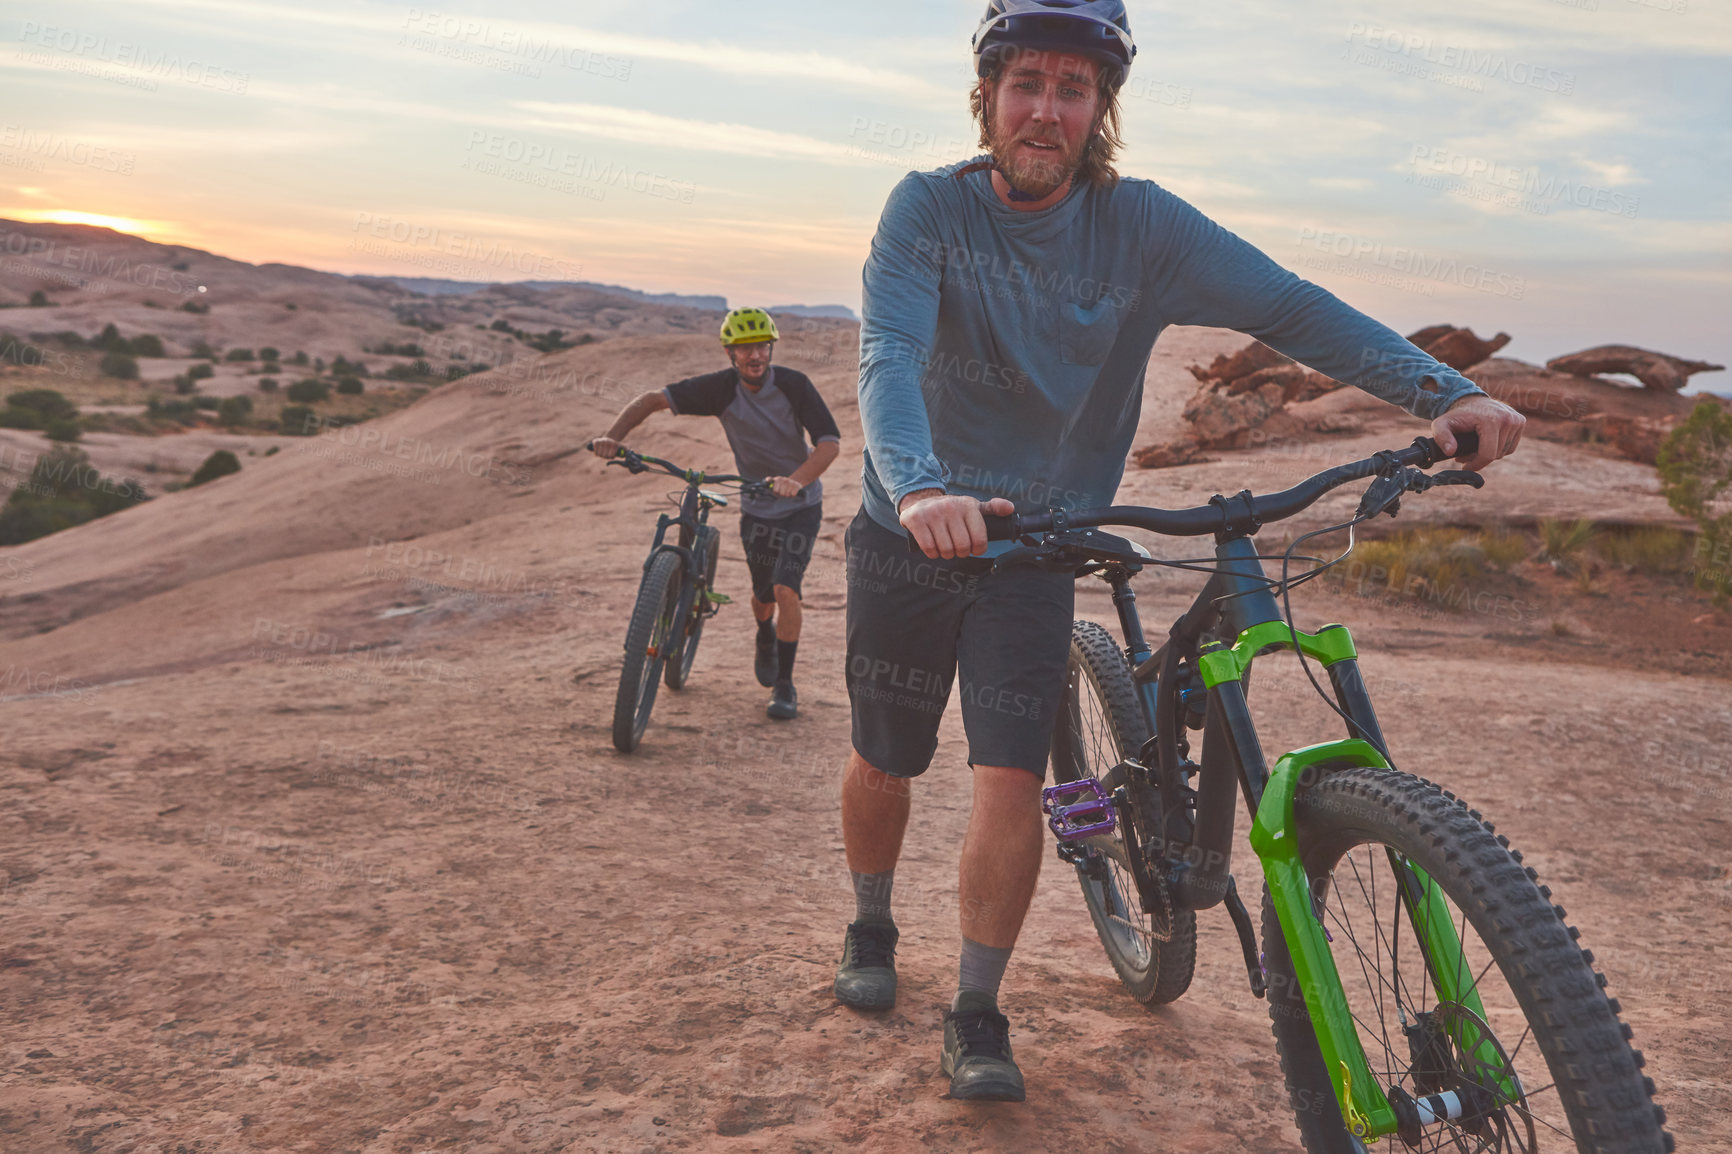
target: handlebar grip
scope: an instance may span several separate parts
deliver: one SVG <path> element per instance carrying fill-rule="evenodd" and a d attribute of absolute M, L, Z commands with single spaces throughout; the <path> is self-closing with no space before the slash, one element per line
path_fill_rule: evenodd
<path fill-rule="evenodd" d="M 1477 432 L 1471 431 L 1461 431 L 1456 434 L 1457 450 L 1454 455 L 1456 459 L 1470 458 L 1479 452 L 1479 436 Z"/>
<path fill-rule="evenodd" d="M 1019 536 L 1016 514 L 1004 516 L 983 515 L 986 528 L 986 533 L 988 541 L 1012 540 Z"/>

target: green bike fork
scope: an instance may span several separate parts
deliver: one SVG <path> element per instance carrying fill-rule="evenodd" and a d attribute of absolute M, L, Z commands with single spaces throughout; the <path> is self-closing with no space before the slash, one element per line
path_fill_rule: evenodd
<path fill-rule="evenodd" d="M 1373 1076 L 1346 997 L 1327 937 L 1317 913 L 1295 836 L 1293 800 L 1303 774 L 1310 768 L 1390 767 L 1381 752 L 1368 741 L 1352 738 L 1303 747 L 1279 757 L 1264 786 L 1249 839 L 1261 862 L 1286 945 L 1347 1130 L 1366 1144 L 1399 1130 L 1398 1118 L 1383 1088 Z M 1485 1011 L 1471 982 L 1463 982 L 1462 948 L 1439 888 L 1424 872 L 1405 861 L 1402 890 L 1440 999 L 1463 1005 L 1483 1020 Z M 1357 656 L 1348 630 L 1335 625 L 1311 634 L 1291 629 L 1286 622 L 1269 621 L 1245 629 L 1230 648 L 1220 644 L 1200 656 L 1197 667 L 1210 690 L 1227 681 L 1240 681 L 1256 655 L 1270 648 L 1291 647 L 1296 636 L 1301 652 L 1326 666 Z M 1489 1039 L 1479 1039 L 1473 1051 L 1484 1060 L 1495 1063 L 1496 1048 Z M 1514 1101 L 1520 1095 L 1505 1077 L 1501 1086 Z"/>

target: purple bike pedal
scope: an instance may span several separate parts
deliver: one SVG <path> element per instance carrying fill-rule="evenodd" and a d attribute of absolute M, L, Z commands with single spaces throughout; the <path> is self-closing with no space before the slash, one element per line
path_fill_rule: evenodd
<path fill-rule="evenodd" d="M 1115 825 L 1115 813 L 1108 794 L 1096 779 L 1084 778 L 1077 781 L 1046 787 L 1042 792 L 1042 811 L 1049 815 L 1048 825 L 1061 842 L 1112 832 Z"/>

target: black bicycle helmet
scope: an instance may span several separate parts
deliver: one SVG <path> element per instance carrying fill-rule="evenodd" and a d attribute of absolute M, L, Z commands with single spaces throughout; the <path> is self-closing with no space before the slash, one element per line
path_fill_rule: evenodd
<path fill-rule="evenodd" d="M 1090 56 L 1109 70 L 1106 78 L 1114 90 L 1122 84 L 1136 52 L 1123 0 L 992 0 L 972 40 L 977 76 L 988 76 L 996 55 L 1009 48 L 1068 51 Z"/>

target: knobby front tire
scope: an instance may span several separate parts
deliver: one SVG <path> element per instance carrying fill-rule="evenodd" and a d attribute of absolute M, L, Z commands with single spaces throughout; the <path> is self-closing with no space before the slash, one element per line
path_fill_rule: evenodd
<path fill-rule="evenodd" d="M 1073 625 L 1065 694 L 1055 719 L 1051 761 L 1056 784 L 1094 776 L 1110 791 L 1118 782 L 1109 778 L 1110 771 L 1124 759 L 1136 756 L 1149 735 L 1135 687 L 1116 641 L 1096 622 L 1077 621 Z M 1196 945 L 1195 912 L 1176 910 L 1169 941 L 1154 940 L 1151 916 L 1142 910 L 1134 877 L 1120 862 L 1107 859 L 1105 881 L 1092 878 L 1081 864 L 1076 869 L 1088 911 L 1109 959 L 1124 985 L 1138 1001 L 1149 1007 L 1173 1001 L 1187 990 L 1194 972 Z M 1114 836 L 1123 848 L 1122 830 L 1115 829 Z"/>
<path fill-rule="evenodd" d="M 647 725 L 678 617 L 684 576 L 684 562 L 678 553 L 663 550 L 652 557 L 640 587 L 626 637 L 624 659 L 613 719 L 613 744 L 622 752 L 632 752 L 637 746 Z"/>
<path fill-rule="evenodd" d="M 694 552 L 702 573 L 696 578 L 686 582 L 680 618 L 683 642 L 677 633 L 672 643 L 678 647 L 666 664 L 664 679 L 668 688 L 679 691 L 687 684 L 705 623 L 711 614 L 706 611 L 707 593 L 714 588 L 714 580 L 719 553 L 720 531 L 706 524 L 701 530 Z"/>
<path fill-rule="evenodd" d="M 1631 1035 L 1564 913 L 1504 838 L 1462 802 L 1423 779 L 1385 769 L 1355 768 L 1330 772 L 1298 793 L 1293 807 L 1297 843 L 1372 1073 L 1386 1092 L 1392 1084 L 1415 1096 L 1453 1089 L 1480 1102 L 1478 1117 L 1427 1127 L 1418 1149 L 1460 1152 L 1576 1149 L 1586 1154 L 1660 1154 L 1673 1148 Z M 1366 1149 L 1346 1131 L 1273 907 L 1264 895 L 1263 932 L 1271 1022 L 1301 1138 L 1310 1154 L 1355 1154 Z M 1397 867 L 1417 867 L 1438 885 L 1464 952 L 1456 968 L 1483 1002 L 1484 1019 L 1460 1009 L 1465 1001 L 1442 1003 L 1410 918 L 1397 891 Z M 1519 1080 L 1520 1094 L 1494 1092 L 1512 1070 Z M 1391 1136 L 1390 1149 L 1408 1149 Z"/>

